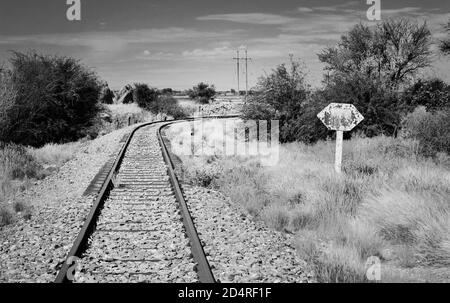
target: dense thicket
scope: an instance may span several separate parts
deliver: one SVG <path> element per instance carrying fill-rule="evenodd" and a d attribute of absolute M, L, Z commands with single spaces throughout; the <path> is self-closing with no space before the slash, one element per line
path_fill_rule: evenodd
<path fill-rule="evenodd" d="M 101 88 L 97 76 L 73 58 L 41 55 L 35 52 L 24 53 L 14 52 L 10 60 L 11 69 L 1 71 L 0 82 L 0 141 L 35 146 L 40 146 L 49 142 L 59 142 L 72 141 L 84 136 L 87 128 L 91 125 L 99 110 L 99 96 Z"/>

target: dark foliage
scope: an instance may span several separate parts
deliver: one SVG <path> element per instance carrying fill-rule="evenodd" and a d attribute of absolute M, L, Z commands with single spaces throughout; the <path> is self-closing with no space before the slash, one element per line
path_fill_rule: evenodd
<path fill-rule="evenodd" d="M 325 49 L 319 56 L 320 60 L 326 64 L 326 68 L 329 72 L 326 78 L 325 97 L 329 102 L 348 103 L 354 104 L 366 119 L 354 130 L 362 129 L 367 136 L 375 136 L 380 134 L 391 135 L 396 135 L 400 127 L 402 110 L 401 89 L 409 84 L 419 71 L 430 65 L 430 54 L 431 34 L 426 24 L 419 24 L 407 19 L 397 19 L 395 20 L 387 20 L 372 27 L 361 24 L 354 26 L 347 34 L 343 35 L 337 46 Z M 411 103 L 417 102 L 410 99 Z"/>
<path fill-rule="evenodd" d="M 406 90 L 403 95 L 402 102 L 402 106 L 405 111 L 410 112 L 414 110 L 418 106 L 424 106 L 428 110 L 441 110 L 450 107 L 450 85 L 448 85 L 440 79 L 432 79 L 430 80 L 419 80 Z"/>
<path fill-rule="evenodd" d="M 133 102 L 135 102 L 139 107 L 149 109 L 153 107 L 156 102 L 158 98 L 159 94 L 158 90 L 151 88 L 146 84 L 140 83 L 136 83 L 135 85 L 134 83 L 133 96 Z"/>
<path fill-rule="evenodd" d="M 93 120 L 97 115 L 100 109 L 99 98 L 101 88 L 97 76 L 73 58 L 41 55 L 35 52 L 25 53 L 14 52 L 10 61 L 12 68 L 7 74 L 3 73 L 0 91 L 6 87 L 11 86 L 15 92 L 13 98 L 4 98 L 0 99 L 1 116 L 5 118 L 0 121 L 0 140 L 6 142 L 12 142 L 25 145 L 40 146 L 49 142 L 60 142 L 73 141 L 85 136 L 86 129 L 91 126 Z"/>
<path fill-rule="evenodd" d="M 114 102 L 114 94 L 108 86 L 107 86 L 103 88 L 100 97 L 100 102 L 103 104 L 113 104 Z"/>
<path fill-rule="evenodd" d="M 447 39 L 442 40 L 440 45 L 440 49 L 443 54 L 446 55 L 450 55 L 450 19 L 447 24 L 444 26 L 444 30 L 446 31 L 448 35 Z"/>
<path fill-rule="evenodd" d="M 385 89 L 379 86 L 379 83 L 371 81 L 365 77 L 361 78 L 356 75 L 353 79 L 336 77 L 332 81 L 324 90 L 324 97 L 329 103 L 333 102 L 340 103 L 348 103 L 353 104 L 364 117 L 364 121 L 353 130 L 355 131 L 362 130 L 368 137 L 376 136 L 381 134 L 388 135 L 396 135 L 401 123 L 401 115 L 399 109 L 400 105 L 399 94 Z"/>
<path fill-rule="evenodd" d="M 173 95 L 174 92 L 172 88 L 165 88 L 161 90 L 161 94 L 169 95 Z"/>
<path fill-rule="evenodd" d="M 209 103 L 210 99 L 214 97 L 216 93 L 214 85 L 210 85 L 206 83 L 201 82 L 196 86 L 192 88 L 194 89 L 189 90 L 188 93 L 189 97 L 192 99 L 198 100 L 200 103 L 205 104 Z"/>
<path fill-rule="evenodd" d="M 178 119 L 186 118 L 188 116 L 187 115 L 181 106 L 179 106 L 178 101 L 174 98 L 170 96 L 161 96 L 157 98 L 156 102 L 152 104 L 152 106 L 148 109 L 152 112 L 156 114 L 161 113 L 163 113 L 173 117 L 173 118 Z"/>
<path fill-rule="evenodd" d="M 255 92 L 244 105 L 243 112 L 244 119 L 263 120 L 280 120 L 280 142 L 302 141 L 308 143 L 313 143 L 320 139 L 325 139 L 329 133 L 316 116 L 328 104 L 324 97 L 322 91 L 311 94 L 309 89 L 304 80 L 304 74 L 300 63 L 291 61 L 289 67 L 284 64 L 280 65 L 272 71 L 272 73 L 260 79 Z"/>

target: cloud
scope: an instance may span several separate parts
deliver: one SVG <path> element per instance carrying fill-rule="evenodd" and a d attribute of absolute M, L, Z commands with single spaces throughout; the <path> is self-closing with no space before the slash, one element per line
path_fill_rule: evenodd
<path fill-rule="evenodd" d="M 298 10 L 300 12 L 305 13 L 311 12 L 315 11 L 311 8 L 305 7 L 298 7 L 297 11 Z"/>
<path fill-rule="evenodd" d="M 420 7 L 403 7 L 405 8 L 391 9 L 381 9 L 381 13 L 384 14 L 396 15 L 397 14 L 412 14 L 420 12 L 420 14 L 423 14 L 424 12 L 422 8 Z"/>
<path fill-rule="evenodd" d="M 146 50 L 142 53 L 146 56 L 152 55 L 150 54 L 152 53 L 148 50 Z"/>
<path fill-rule="evenodd" d="M 219 14 L 203 16 L 197 18 L 197 20 L 204 21 L 227 21 L 232 22 L 249 24 L 268 25 L 280 25 L 289 23 L 297 19 L 275 14 L 255 13 L 233 13 L 231 14 Z"/>
<path fill-rule="evenodd" d="M 189 58 L 194 59 L 192 58 L 202 59 L 209 58 L 207 59 L 216 58 L 214 59 L 221 58 L 230 58 L 234 54 L 235 50 L 227 46 L 222 46 L 224 47 L 217 47 L 210 49 L 199 48 L 192 50 L 187 50 L 182 52 L 182 56 L 186 58 Z"/>
<path fill-rule="evenodd" d="M 0 45 L 5 44 L 46 44 L 70 47 L 78 46 L 90 48 L 95 51 L 108 52 L 117 51 L 127 47 L 127 45 L 137 43 L 143 44 L 156 43 L 175 43 L 196 40 L 202 40 L 222 38 L 227 38 L 240 32 L 237 30 L 230 30 L 218 32 L 205 31 L 201 31 L 193 29 L 187 29 L 176 27 L 156 29 L 143 29 L 137 30 L 109 32 L 103 31 L 84 32 L 69 34 L 44 34 L 13 36 L 4 36 L 0 35 Z"/>

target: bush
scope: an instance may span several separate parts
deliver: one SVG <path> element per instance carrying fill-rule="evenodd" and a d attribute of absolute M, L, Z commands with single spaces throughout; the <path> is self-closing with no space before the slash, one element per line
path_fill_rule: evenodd
<path fill-rule="evenodd" d="M 112 104 L 114 103 L 114 99 L 115 95 L 114 94 L 108 86 L 104 87 L 101 93 L 100 100 L 101 103 L 104 104 Z"/>
<path fill-rule="evenodd" d="M 257 93 L 248 99 L 243 109 L 243 115 L 245 119 L 260 120 L 280 120 L 280 138 L 281 142 L 290 142 L 298 140 L 303 136 L 294 127 L 302 123 L 300 116 L 304 113 L 304 106 L 309 95 L 309 90 L 305 82 L 303 70 L 299 62 L 291 61 L 289 69 L 285 64 L 279 65 L 270 75 L 260 78 L 257 87 Z"/>
<path fill-rule="evenodd" d="M 151 109 L 155 104 L 157 100 L 159 94 L 157 90 L 149 87 L 147 84 L 140 83 L 136 83 L 135 85 L 134 83 L 133 96 L 133 102 L 134 102 L 140 107 L 146 109 Z"/>
<path fill-rule="evenodd" d="M 174 93 L 173 89 L 171 88 L 165 88 L 161 90 L 161 94 L 168 95 L 173 95 Z"/>
<path fill-rule="evenodd" d="M 210 99 L 207 97 L 200 97 L 198 100 L 199 103 L 202 104 L 209 104 Z"/>
<path fill-rule="evenodd" d="M 406 111 L 410 112 L 419 106 L 424 106 L 428 110 L 442 110 L 450 107 L 450 86 L 446 84 L 446 83 L 439 79 L 433 79 L 429 80 L 419 80 L 406 90 L 402 98 L 402 106 Z"/>
<path fill-rule="evenodd" d="M 0 141 L 36 146 L 51 142 L 58 142 L 74 141 L 85 135 L 85 129 L 90 126 L 100 109 L 99 104 L 100 85 L 97 76 L 86 68 L 73 58 L 41 55 L 34 52 L 26 54 L 14 52 L 10 62 L 12 67 L 10 71 L 1 75 L 0 90 L 2 95 L 0 101 L 0 117 Z M 13 87 L 14 94 L 5 96 L 4 91 Z"/>
<path fill-rule="evenodd" d="M 327 104 L 332 102 L 341 103 L 352 103 L 365 118 L 352 132 L 361 131 L 367 136 L 370 137 L 381 135 L 396 135 L 401 125 L 400 106 L 400 99 L 397 94 L 383 87 L 378 82 L 364 76 L 354 75 L 347 78 L 341 77 L 337 77 L 323 90 L 323 98 L 327 100 Z"/>
<path fill-rule="evenodd" d="M 42 167 L 38 164 L 32 156 L 28 153 L 24 147 L 12 144 L 0 144 L 0 173 L 2 177 L 9 179 L 39 178 Z"/>
<path fill-rule="evenodd" d="M 434 156 L 441 151 L 450 154 L 450 109 L 433 112 L 427 112 L 424 106 L 419 106 L 415 111 L 407 116 L 403 121 L 405 136 L 413 138 L 419 141 L 419 148 L 422 155 L 429 156 Z"/>
<path fill-rule="evenodd" d="M 206 83 L 201 82 L 196 86 L 192 89 L 188 91 L 188 94 L 191 99 L 193 99 L 197 100 L 203 104 L 207 104 L 216 93 L 214 85 L 210 85 Z"/>
<path fill-rule="evenodd" d="M 187 115 L 183 108 L 179 105 L 177 100 L 174 98 L 170 96 L 159 96 L 156 101 L 157 102 L 152 103 L 151 107 L 149 109 L 152 113 L 156 114 L 161 113 L 171 116 L 176 119 L 182 119 L 187 117 Z"/>
<path fill-rule="evenodd" d="M 42 165 L 46 165 L 56 167 L 61 167 L 65 163 L 73 159 L 78 150 L 80 146 L 79 141 L 74 143 L 68 143 L 63 145 L 50 143 L 38 149 L 34 148 L 29 148 L 27 152 L 31 155 L 36 162 Z"/>

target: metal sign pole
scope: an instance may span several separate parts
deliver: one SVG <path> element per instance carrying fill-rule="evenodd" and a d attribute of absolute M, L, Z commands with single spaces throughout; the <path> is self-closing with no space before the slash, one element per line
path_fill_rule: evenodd
<path fill-rule="evenodd" d="M 337 173 L 341 173 L 342 160 L 343 142 L 343 131 L 336 131 L 336 142 L 335 161 L 335 170 Z"/>

